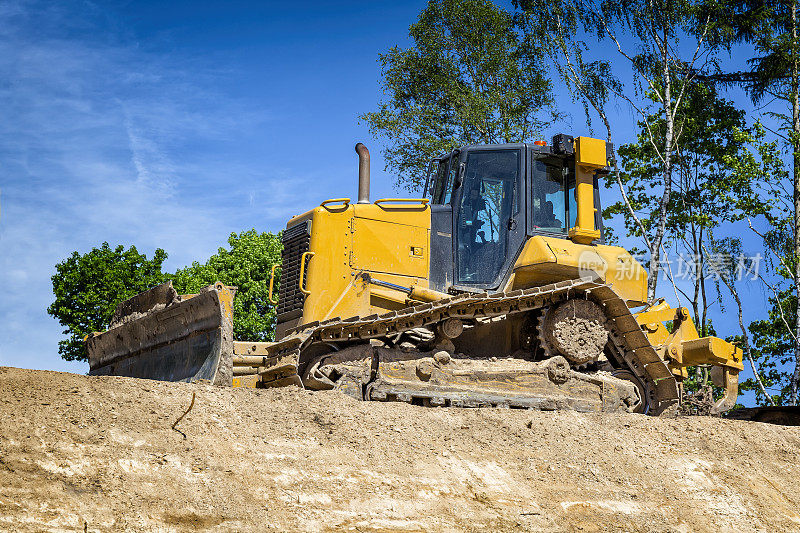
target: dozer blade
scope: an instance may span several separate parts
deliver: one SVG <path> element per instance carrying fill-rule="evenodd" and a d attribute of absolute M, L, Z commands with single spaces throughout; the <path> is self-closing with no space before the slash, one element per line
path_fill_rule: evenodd
<path fill-rule="evenodd" d="M 189 381 L 206 380 L 217 385 L 232 386 L 233 333 L 232 328 L 232 305 L 236 287 L 228 287 L 218 282 L 203 289 L 196 295 L 179 296 L 169 281 L 119 304 L 108 332 L 90 334 L 86 341 L 89 357 L 90 375 L 112 375 L 171 381 Z"/>

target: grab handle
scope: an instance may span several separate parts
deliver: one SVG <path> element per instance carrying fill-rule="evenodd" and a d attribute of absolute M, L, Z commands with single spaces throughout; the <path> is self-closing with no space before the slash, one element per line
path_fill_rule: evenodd
<path fill-rule="evenodd" d="M 329 199 L 322 202 L 320 206 L 324 207 L 333 204 L 342 204 L 342 208 L 348 206 L 350 202 L 350 198 L 335 198 L 333 199 Z"/>
<path fill-rule="evenodd" d="M 429 199 L 425 198 L 413 199 L 415 198 L 384 198 L 373 201 L 375 205 L 379 205 L 384 203 L 388 203 L 392 204 L 397 203 L 418 203 L 424 205 L 422 206 L 429 204 Z"/>
<path fill-rule="evenodd" d="M 277 263 L 272 266 L 271 273 L 269 288 L 268 299 L 271 304 L 275 305 L 279 304 L 277 299 L 273 300 L 273 288 L 275 273 L 275 269 L 282 266 Z"/>
<path fill-rule="evenodd" d="M 298 283 L 299 289 L 302 293 L 309 296 L 312 293 L 304 288 L 304 280 L 306 260 L 307 257 L 313 257 L 315 254 L 315 252 L 304 252 L 301 257 L 301 261 L 299 277 Z"/>

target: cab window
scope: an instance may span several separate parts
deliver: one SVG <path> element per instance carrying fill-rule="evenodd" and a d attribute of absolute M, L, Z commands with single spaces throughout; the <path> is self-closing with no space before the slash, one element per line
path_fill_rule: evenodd
<path fill-rule="evenodd" d="M 435 167 L 432 173 L 433 184 L 432 201 L 435 204 L 446 204 L 450 203 L 452 193 L 452 189 L 458 169 L 458 159 L 456 155 L 445 159 L 437 160 L 434 163 Z"/>
<path fill-rule="evenodd" d="M 567 189 L 570 183 L 574 188 L 574 166 L 572 167 L 562 159 L 557 157 L 545 157 L 534 161 L 533 182 L 531 188 L 531 196 L 532 224 L 534 229 L 557 233 L 565 233 L 568 228 L 568 213 L 575 210 L 570 208 Z"/>
<path fill-rule="evenodd" d="M 483 285 L 493 282 L 499 275 L 506 258 L 509 222 L 515 211 L 515 194 L 520 168 L 519 150 L 473 151 L 467 157 L 460 203 L 457 216 L 458 278 L 460 283 Z"/>

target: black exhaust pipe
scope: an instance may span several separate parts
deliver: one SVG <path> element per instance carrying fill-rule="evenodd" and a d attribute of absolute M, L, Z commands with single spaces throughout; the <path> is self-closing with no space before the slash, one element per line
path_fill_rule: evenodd
<path fill-rule="evenodd" d="M 359 157 L 359 165 L 358 174 L 359 178 L 358 195 L 358 204 L 365 204 L 370 203 L 370 156 L 369 151 L 365 145 L 359 142 L 355 146 L 355 150 Z"/>

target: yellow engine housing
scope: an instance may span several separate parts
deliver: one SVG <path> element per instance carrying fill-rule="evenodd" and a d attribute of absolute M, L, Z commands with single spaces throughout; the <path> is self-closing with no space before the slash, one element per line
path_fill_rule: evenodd
<path fill-rule="evenodd" d="M 301 315 L 287 321 L 279 321 L 276 338 L 282 338 L 286 330 L 297 325 L 339 317 L 365 316 L 405 307 L 407 294 L 368 284 L 360 274 L 367 273 L 387 282 L 409 287 L 428 288 L 430 248 L 430 209 L 426 201 L 419 200 L 414 202 L 379 201 L 369 204 L 351 204 L 349 198 L 326 201 L 320 206 L 290 220 L 287 229 L 305 223 L 310 229 L 308 247 L 302 267 L 303 273 L 297 280 L 297 289 L 305 295 Z M 294 287 L 284 289 L 282 284 L 281 299 L 292 292 Z"/>

